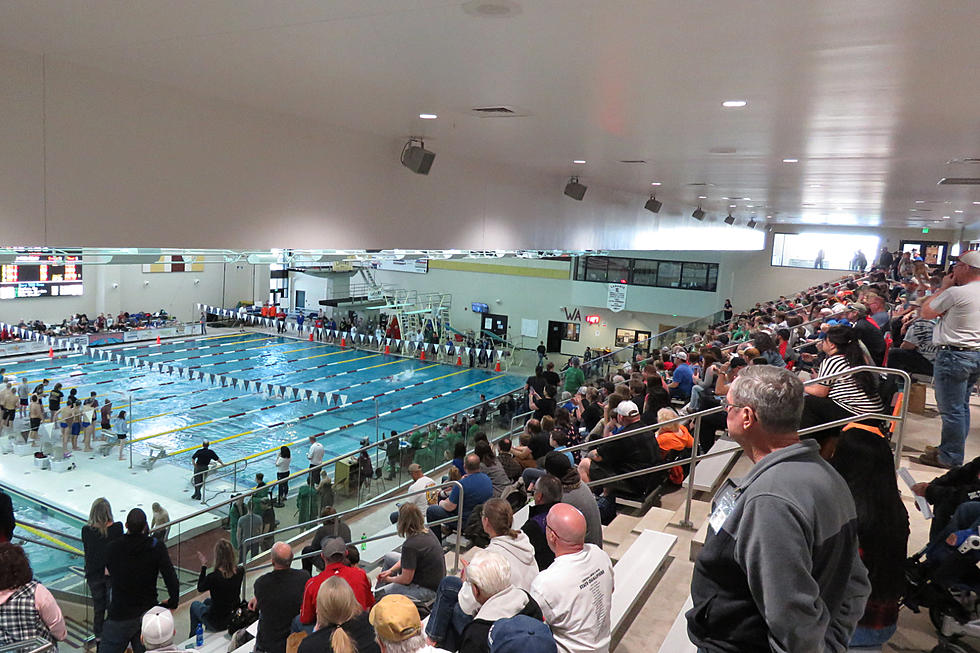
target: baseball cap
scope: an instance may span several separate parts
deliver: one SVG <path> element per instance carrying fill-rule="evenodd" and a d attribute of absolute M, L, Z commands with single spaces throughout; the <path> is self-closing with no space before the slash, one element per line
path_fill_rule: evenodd
<path fill-rule="evenodd" d="M 974 268 L 980 268 L 980 250 L 972 250 L 962 254 L 958 257 L 958 261 L 966 264 Z"/>
<path fill-rule="evenodd" d="M 682 351 L 681 351 L 674 354 L 674 358 L 681 360 L 688 360 L 688 356 L 686 352 Z"/>
<path fill-rule="evenodd" d="M 868 314 L 868 309 L 865 304 L 856 302 L 852 302 L 847 305 L 848 310 L 856 311 L 863 314 Z"/>
<path fill-rule="evenodd" d="M 171 610 L 161 606 L 153 606 L 142 616 L 141 630 L 143 642 L 150 647 L 158 647 L 172 642 L 175 634 L 175 626 Z"/>
<path fill-rule="evenodd" d="M 489 649 L 491 653 L 557 653 L 557 646 L 553 636 L 548 626 L 541 621 L 526 615 L 518 615 L 513 617 L 498 620 L 491 626 L 488 636 Z"/>
<path fill-rule="evenodd" d="M 385 596 L 373 606 L 369 615 L 369 621 L 380 638 L 389 642 L 401 642 L 421 633 L 421 622 L 417 608 L 410 598 L 403 595 L 391 594 Z"/>
<path fill-rule="evenodd" d="M 565 453 L 553 451 L 546 454 L 544 461 L 544 467 L 547 473 L 556 477 L 561 480 L 571 468 L 571 463 Z"/>
<path fill-rule="evenodd" d="M 618 415 L 630 417 L 639 415 L 639 411 L 635 403 L 631 401 L 623 401 L 616 406 L 615 413 Z"/>
<path fill-rule="evenodd" d="M 346 545 L 341 537 L 330 537 L 323 540 L 321 551 L 323 556 L 327 560 L 332 560 L 336 559 L 338 561 L 346 555 Z"/>

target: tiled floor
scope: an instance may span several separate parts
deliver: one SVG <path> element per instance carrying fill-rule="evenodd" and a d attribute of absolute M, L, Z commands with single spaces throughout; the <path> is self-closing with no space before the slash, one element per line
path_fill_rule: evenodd
<path fill-rule="evenodd" d="M 657 584 L 629 629 L 614 650 L 615 653 L 651 653 L 659 649 L 673 621 L 688 595 L 693 566 L 687 555 L 694 532 L 668 525 L 665 530 L 678 536 L 678 541 L 674 548 L 674 558 L 661 581 Z M 935 402 L 931 389 L 927 393 L 927 415 L 910 415 L 904 438 L 905 442 L 902 466 L 908 467 L 914 479 L 926 481 L 941 475 L 942 470 L 924 466 L 910 460 L 923 451 L 926 445 L 939 443 L 940 420 L 935 411 Z M 937 644 L 937 638 L 926 613 L 915 614 L 904 608 L 900 613 L 899 630 L 883 650 L 907 653 L 931 650 Z M 904 483 L 899 482 L 909 512 L 911 532 L 909 544 L 910 553 L 920 550 L 928 540 L 929 522 L 918 512 Z M 966 448 L 966 460 L 980 455 L 980 437 L 977 430 L 980 425 L 980 397 L 974 396 L 971 403 L 971 417 L 972 425 Z M 678 492 L 665 497 L 663 507 L 680 507 L 679 514 L 683 514 L 683 493 Z M 740 476 L 751 466 L 743 456 L 732 471 L 733 476 Z M 697 516 L 707 514 L 703 505 L 701 510 L 693 512 Z M 695 525 L 700 526 L 701 522 L 695 517 Z"/>

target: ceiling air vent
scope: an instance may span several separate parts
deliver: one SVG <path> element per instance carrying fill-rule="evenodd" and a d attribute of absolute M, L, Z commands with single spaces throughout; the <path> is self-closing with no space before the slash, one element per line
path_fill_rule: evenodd
<path fill-rule="evenodd" d="M 480 117 L 510 117 L 527 116 L 526 112 L 514 106 L 496 105 L 492 106 L 475 107 L 471 109 L 471 113 Z"/>
<path fill-rule="evenodd" d="M 628 164 L 645 164 L 647 160 L 634 159 L 636 160 L 620 160 L 619 163 Z"/>
<path fill-rule="evenodd" d="M 960 177 L 944 177 L 939 180 L 938 185 L 980 185 L 980 178 Z"/>

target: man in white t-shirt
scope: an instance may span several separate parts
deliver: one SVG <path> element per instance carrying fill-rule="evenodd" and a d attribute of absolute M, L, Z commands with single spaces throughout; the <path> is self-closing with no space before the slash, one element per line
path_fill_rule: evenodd
<path fill-rule="evenodd" d="M 614 584 L 612 563 L 608 555 L 595 545 L 585 544 L 586 520 L 580 511 L 567 503 L 556 503 L 548 513 L 546 523 L 546 540 L 557 558 L 548 568 L 540 572 L 531 584 L 530 594 L 540 606 L 546 623 L 551 627 L 559 651 L 563 653 L 607 653 L 610 647 L 611 633 L 611 600 Z"/>
<path fill-rule="evenodd" d="M 941 442 L 938 448 L 929 448 L 917 459 L 920 463 L 943 468 L 958 467 L 963 464 L 965 442 L 970 426 L 970 393 L 980 377 L 980 251 L 973 250 L 962 254 L 951 273 L 944 278 L 940 290 L 922 302 L 921 317 L 928 319 L 940 318 L 933 331 L 933 343 L 938 349 L 934 366 L 934 385 L 937 404 L 942 421 Z"/>
<path fill-rule="evenodd" d="M 413 462 L 408 468 L 409 474 L 413 480 L 407 491 L 409 493 L 415 492 L 436 485 L 435 481 L 424 474 L 420 465 Z M 430 503 L 429 498 L 430 492 L 420 493 L 408 496 L 409 501 L 417 505 L 421 513 L 424 515 Z M 393 525 L 398 522 L 398 509 L 390 514 L 390 520 Z M 402 505 L 399 502 L 397 506 Z"/>
<path fill-rule="evenodd" d="M 324 448 L 322 444 L 318 442 L 315 436 L 309 436 L 310 445 L 307 456 L 311 470 L 309 476 L 311 485 L 315 487 L 320 483 L 321 465 L 324 455 Z"/>

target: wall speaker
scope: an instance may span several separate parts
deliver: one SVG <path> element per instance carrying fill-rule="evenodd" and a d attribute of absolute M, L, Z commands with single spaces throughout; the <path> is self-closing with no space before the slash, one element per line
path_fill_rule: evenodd
<path fill-rule="evenodd" d="M 584 198 L 587 188 L 585 185 L 580 184 L 577 177 L 573 177 L 565 187 L 564 192 L 565 195 L 570 197 L 575 200 L 580 201 Z"/>
<path fill-rule="evenodd" d="M 417 174 L 426 175 L 429 173 L 435 157 L 435 153 L 424 148 L 424 143 L 420 141 L 416 144 L 410 141 L 402 151 L 401 162 L 406 168 Z"/>
<path fill-rule="evenodd" d="M 654 196 L 651 195 L 650 199 L 646 202 L 644 208 L 650 212 L 657 213 L 661 210 L 662 204 L 660 201 L 656 200 Z"/>

